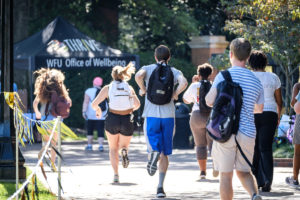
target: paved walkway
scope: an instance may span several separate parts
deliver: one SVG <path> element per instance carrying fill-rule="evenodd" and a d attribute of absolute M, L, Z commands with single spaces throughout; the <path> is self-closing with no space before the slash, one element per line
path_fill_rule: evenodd
<path fill-rule="evenodd" d="M 112 184 L 113 172 L 109 161 L 107 144 L 104 146 L 106 151 L 101 153 L 96 150 L 89 152 L 84 151 L 86 141 L 70 142 L 64 142 L 62 146 L 64 161 L 62 168 L 62 184 L 64 191 L 63 195 L 64 199 L 85 200 L 103 199 L 101 200 L 114 199 L 155 199 L 156 189 L 158 181 L 158 173 L 153 177 L 149 176 L 146 170 L 146 163 L 147 159 L 146 148 L 143 138 L 136 137 L 132 141 L 129 154 L 131 162 L 128 169 L 123 169 L 120 164 L 119 174 L 120 176 L 120 184 Z M 219 195 L 218 191 L 219 185 L 218 178 L 212 178 L 211 159 L 208 160 L 208 175 L 206 180 L 199 180 L 199 172 L 195 157 L 194 150 L 177 150 L 175 149 L 172 156 L 170 156 L 170 163 L 169 170 L 167 174 L 164 187 L 168 200 L 191 199 L 208 199 L 210 200 L 219 199 Z M 261 193 L 264 199 L 283 199 L 287 200 L 296 199 L 300 199 L 300 190 L 295 189 L 288 186 L 284 183 L 284 177 L 291 175 L 292 168 L 275 168 L 274 182 L 272 192 L 268 193 Z M 29 145 L 21 149 L 26 160 L 26 166 L 33 167 L 37 161 L 37 154 L 42 144 L 35 144 L 31 146 Z M 244 190 L 235 175 L 234 178 L 234 199 L 250 199 L 248 195 Z M 57 193 L 56 173 L 50 172 L 49 168 L 45 166 L 49 183 L 53 192 Z M 40 171 L 38 174 L 39 179 L 47 185 Z M 95 150 L 98 145 L 94 145 Z"/>

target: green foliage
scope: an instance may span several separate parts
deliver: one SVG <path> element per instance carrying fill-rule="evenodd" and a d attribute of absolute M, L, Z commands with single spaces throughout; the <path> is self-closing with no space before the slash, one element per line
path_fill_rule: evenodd
<path fill-rule="evenodd" d="M 214 56 L 213 56 L 209 59 L 209 63 L 214 67 L 215 67 L 219 70 L 221 70 L 229 68 L 231 66 L 229 58 L 229 50 L 225 50 L 225 53 L 223 54 L 218 54 Z"/>
<path fill-rule="evenodd" d="M 1 182 L 0 183 L 0 200 L 3 200 L 8 198 L 16 191 L 16 187 L 15 183 Z M 50 193 L 48 189 L 44 187 L 42 183 L 37 179 L 37 184 L 39 191 L 39 198 L 45 200 L 55 200 L 56 198 L 55 196 Z M 28 168 L 26 168 L 26 176 L 28 176 L 32 173 L 30 169 Z M 28 187 L 29 196 L 31 196 L 31 192 L 32 184 L 29 184 Z M 20 194 L 19 197 L 21 196 Z M 20 185 L 21 187 L 21 184 Z"/>
<path fill-rule="evenodd" d="M 94 39 L 106 43 L 107 39 L 103 34 L 103 30 L 95 30 L 92 23 L 90 19 L 91 11 L 90 7 L 91 7 L 93 1 L 91 0 L 84 1 L 80 0 L 68 1 L 70 0 L 42 0 L 44 1 L 37 0 L 33 0 L 30 9 L 31 14 L 30 18 L 31 20 L 30 22 L 29 33 L 33 34 L 44 27 L 55 18 L 59 15 L 74 25 L 81 31 Z"/>
<path fill-rule="evenodd" d="M 271 54 L 276 64 L 278 64 L 286 79 L 285 88 L 286 93 L 285 102 L 286 107 L 289 107 L 290 91 L 293 83 L 291 77 L 295 71 L 299 66 L 300 61 L 299 46 L 300 36 L 299 32 L 300 28 L 300 2 L 297 0 L 262 0 L 246 1 L 239 0 L 235 1 L 221 1 L 228 6 L 228 11 L 231 16 L 231 19 L 226 21 L 225 29 L 232 33 L 250 40 L 254 48 L 263 50 L 265 52 Z"/>
<path fill-rule="evenodd" d="M 148 51 L 149 49 L 153 49 L 160 44 L 166 44 L 172 49 L 174 49 L 174 54 L 184 54 L 181 52 L 185 52 L 187 47 L 186 42 L 191 34 L 197 34 L 197 21 L 189 14 L 189 10 L 186 3 L 183 1 L 166 0 L 168 1 L 150 0 L 141 1 L 135 0 L 123 0 L 121 6 L 120 5 L 123 14 L 120 16 L 123 23 L 120 23 L 121 34 L 124 30 L 128 30 L 121 35 L 121 40 L 125 41 L 128 36 L 125 36 L 129 34 L 134 35 L 133 41 L 139 46 L 132 46 L 138 48 L 139 51 Z"/>
<path fill-rule="evenodd" d="M 294 152 L 294 148 L 292 144 L 284 144 L 280 145 L 277 145 L 279 146 L 273 145 L 273 157 L 276 158 L 293 158 Z"/>

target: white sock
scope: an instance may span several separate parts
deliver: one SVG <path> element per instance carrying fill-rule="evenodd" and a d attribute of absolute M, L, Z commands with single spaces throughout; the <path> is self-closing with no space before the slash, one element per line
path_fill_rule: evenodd
<path fill-rule="evenodd" d="M 103 146 L 103 144 L 104 138 L 102 137 L 98 137 L 98 140 L 99 146 Z"/>
<path fill-rule="evenodd" d="M 163 187 L 163 184 L 165 179 L 166 173 L 164 172 L 159 172 L 159 181 L 158 188 Z"/>
<path fill-rule="evenodd" d="M 88 146 L 92 146 L 93 140 L 93 136 L 92 135 L 88 135 L 87 137 L 88 141 Z"/>

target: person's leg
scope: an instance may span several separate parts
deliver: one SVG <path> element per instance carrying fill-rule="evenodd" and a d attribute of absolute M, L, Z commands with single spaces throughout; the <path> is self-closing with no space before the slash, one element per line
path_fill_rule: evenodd
<path fill-rule="evenodd" d="M 51 147 L 52 145 L 55 149 L 56 148 L 56 144 L 57 142 L 58 136 L 57 132 L 54 132 L 53 138 L 51 142 Z M 55 163 L 56 157 L 56 153 L 54 149 L 52 147 L 51 149 L 51 160 L 54 165 Z"/>
<path fill-rule="evenodd" d="M 299 172 L 300 166 L 300 144 L 295 144 L 294 147 L 294 151 L 293 166 L 293 176 L 294 180 L 298 181 Z"/>
<path fill-rule="evenodd" d="M 278 120 L 278 115 L 274 112 L 264 112 L 263 115 L 263 119 L 264 125 L 261 126 L 261 132 L 259 144 L 260 154 L 259 167 L 261 175 L 262 174 L 260 178 L 263 180 L 263 185 L 262 190 L 266 192 L 270 191 L 273 179 L 273 169 L 274 171 L 273 162 L 273 155 L 272 146 Z M 258 185 L 261 182 L 257 181 Z"/>
<path fill-rule="evenodd" d="M 232 180 L 233 172 L 236 156 L 236 147 L 235 145 L 234 134 L 227 142 L 223 143 L 213 142 L 212 149 L 212 156 L 215 170 L 220 172 L 220 196 L 222 200 L 227 200 L 227 199 L 231 200 L 233 196 Z"/>
<path fill-rule="evenodd" d="M 260 145 L 261 129 L 261 125 L 260 120 L 261 122 L 261 115 L 263 114 L 256 114 L 254 115 L 255 119 L 256 133 L 257 131 L 255 142 L 254 152 L 253 161 L 252 163 L 253 167 L 252 171 L 254 176 L 255 176 L 257 181 L 258 187 L 262 187 L 264 184 L 264 183 L 261 177 L 261 173 L 259 168 L 260 154 Z"/>
<path fill-rule="evenodd" d="M 125 136 L 121 134 L 120 133 L 119 146 L 119 152 L 122 158 L 122 166 L 125 168 L 127 168 L 129 164 L 128 151 L 128 149 L 132 136 Z"/>
<path fill-rule="evenodd" d="M 157 162 L 158 162 L 161 150 L 162 137 L 162 133 L 160 128 L 161 126 L 161 118 L 147 117 L 144 121 L 144 133 L 146 141 L 147 146 L 147 150 L 149 154 L 148 156 L 147 171 L 150 176 L 152 176 L 156 173 L 157 167 Z"/>
<path fill-rule="evenodd" d="M 258 194 L 258 188 L 254 177 L 251 173 L 251 172 L 236 171 L 236 173 L 239 179 L 243 186 L 250 195 L 251 197 L 255 194 Z"/>
<path fill-rule="evenodd" d="M 233 198 L 233 191 L 232 182 L 233 172 L 220 172 L 220 199 L 223 200 L 232 200 Z"/>
<path fill-rule="evenodd" d="M 93 134 L 94 127 L 93 120 L 87 120 L 87 137 L 88 141 L 87 144 L 88 142 L 86 149 L 87 150 L 92 150 Z"/>
<path fill-rule="evenodd" d="M 250 195 L 252 198 L 254 194 L 258 194 L 258 189 L 255 178 L 254 177 L 251 172 L 251 168 L 244 158 L 241 154 L 240 150 L 237 149 L 237 153 L 235 163 L 236 173 L 239 179 L 243 186 Z M 240 146 L 244 154 L 251 164 L 253 160 L 255 140 L 254 138 L 251 138 L 245 135 L 240 132 L 237 133 L 236 139 Z M 257 197 L 258 200 L 261 197 Z"/>
<path fill-rule="evenodd" d="M 96 128 L 98 135 L 99 151 L 103 151 L 105 149 L 103 149 L 104 133 L 104 120 L 98 120 L 94 123 L 96 123 Z"/>
<path fill-rule="evenodd" d="M 201 115 L 200 111 L 194 111 L 192 114 L 190 121 L 190 125 L 193 135 L 196 148 L 196 155 L 200 170 L 202 174 L 203 178 L 205 178 L 206 172 L 207 151 L 206 129 L 206 123 L 207 117 L 203 115 Z"/>
<path fill-rule="evenodd" d="M 110 161 L 115 175 L 118 175 L 118 170 L 119 156 L 118 152 L 119 148 L 119 142 L 120 134 L 112 134 L 107 131 L 106 132 L 106 133 L 108 141 L 109 147 L 109 151 Z"/>
<path fill-rule="evenodd" d="M 159 161 L 159 181 L 158 188 L 164 187 L 163 186 L 163 185 L 165 177 L 168 167 L 169 163 L 168 156 L 167 156 L 162 153 L 161 153 Z"/>

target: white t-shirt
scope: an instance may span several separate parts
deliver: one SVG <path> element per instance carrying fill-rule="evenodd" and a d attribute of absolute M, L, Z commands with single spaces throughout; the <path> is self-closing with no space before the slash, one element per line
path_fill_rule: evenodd
<path fill-rule="evenodd" d="M 93 109 L 91 104 L 95 97 L 95 95 L 97 90 L 98 89 L 94 87 L 92 88 L 88 88 L 85 92 L 86 95 L 89 96 L 89 100 L 90 99 L 87 111 L 86 110 L 87 118 L 90 120 L 105 120 L 105 119 L 107 112 L 108 109 L 107 109 L 104 111 L 102 111 L 102 115 L 101 119 L 98 119 L 96 116 L 96 111 Z M 105 107 L 108 108 L 108 105 Z"/>
<path fill-rule="evenodd" d="M 199 110 L 199 95 L 200 95 L 199 91 L 201 84 L 200 82 L 195 82 L 194 84 L 193 82 L 185 92 L 183 96 L 183 99 L 186 99 L 184 100 L 190 103 L 193 103 L 192 112 L 196 110 Z"/>
<path fill-rule="evenodd" d="M 278 113 L 277 112 L 277 104 L 275 98 L 275 90 L 279 89 L 281 87 L 281 83 L 279 78 L 276 74 L 269 72 L 254 72 L 255 75 L 260 81 L 263 86 L 264 94 L 264 107 L 263 111 L 270 111 Z"/>

